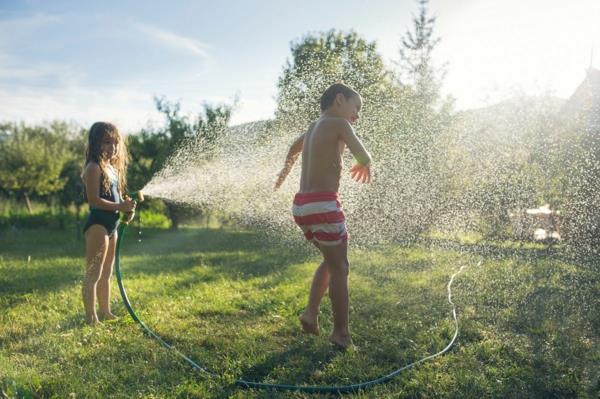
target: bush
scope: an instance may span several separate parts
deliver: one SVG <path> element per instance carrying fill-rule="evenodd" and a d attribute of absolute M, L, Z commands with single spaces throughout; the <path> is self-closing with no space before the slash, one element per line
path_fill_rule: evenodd
<path fill-rule="evenodd" d="M 166 229 L 171 227 L 171 223 L 168 217 L 164 214 L 151 209 L 147 210 L 141 210 L 138 217 L 140 218 L 139 223 L 140 221 L 141 226 L 147 228 L 162 228 Z M 139 222 L 137 220 L 133 222 L 136 224 Z"/>

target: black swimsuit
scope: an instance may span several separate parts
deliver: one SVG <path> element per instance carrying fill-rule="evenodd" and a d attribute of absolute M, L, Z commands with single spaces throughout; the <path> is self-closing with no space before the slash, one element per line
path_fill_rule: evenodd
<path fill-rule="evenodd" d="M 83 233 L 92 225 L 97 224 L 105 227 L 109 236 L 111 238 L 119 224 L 119 211 L 109 211 L 90 207 L 90 212 L 83 229 Z M 100 198 L 117 203 L 121 203 L 121 197 L 118 188 L 118 179 L 110 179 L 110 184 L 108 192 L 102 189 L 102 183 L 103 177 L 101 174 L 100 183 Z"/>

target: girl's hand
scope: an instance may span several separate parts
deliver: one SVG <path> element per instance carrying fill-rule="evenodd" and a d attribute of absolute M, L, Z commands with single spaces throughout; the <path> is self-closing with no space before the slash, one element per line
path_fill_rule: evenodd
<path fill-rule="evenodd" d="M 350 171 L 351 175 L 351 178 L 357 182 L 368 183 L 372 180 L 371 179 L 370 165 L 365 165 L 357 164 L 352 167 Z"/>
<path fill-rule="evenodd" d="M 135 215 L 135 211 L 131 211 L 133 212 L 128 212 L 126 213 L 126 217 L 124 223 L 127 224 L 128 224 L 134 219 Z"/>
<path fill-rule="evenodd" d="M 119 204 L 119 211 L 124 212 L 124 213 L 131 212 L 135 210 L 137 204 L 136 201 L 132 200 L 130 197 L 126 196 L 124 200 L 120 203 Z"/>

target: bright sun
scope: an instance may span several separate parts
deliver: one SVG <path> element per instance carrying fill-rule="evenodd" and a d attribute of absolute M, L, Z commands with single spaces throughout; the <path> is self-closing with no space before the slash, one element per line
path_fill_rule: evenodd
<path fill-rule="evenodd" d="M 449 60 L 447 90 L 458 98 L 458 107 L 474 107 L 486 101 L 492 101 L 519 93 L 538 94 L 546 92 L 564 98 L 569 96 L 583 79 L 591 61 L 592 54 L 594 67 L 600 67 L 600 0 L 531 0 L 479 1 L 456 2 L 456 7 L 449 11 L 440 3 L 439 24 L 439 34 L 442 38 L 438 55 L 440 60 Z"/>

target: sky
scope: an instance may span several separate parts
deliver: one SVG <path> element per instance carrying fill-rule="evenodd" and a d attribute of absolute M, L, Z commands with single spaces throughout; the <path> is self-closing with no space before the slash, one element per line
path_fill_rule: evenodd
<path fill-rule="evenodd" d="M 112 121 L 125 132 L 134 132 L 149 124 L 160 125 L 162 120 L 154 105 L 154 95 L 180 102 L 183 113 L 199 112 L 203 103 L 231 103 L 236 96 L 240 100 L 232 119 L 233 124 L 269 118 L 274 114 L 277 81 L 291 55 L 290 44 L 307 34 L 331 30 L 353 30 L 366 39 L 377 42 L 379 51 L 390 69 L 398 58 L 400 41 L 418 10 L 417 2 L 405 0 L 305 0 L 301 2 L 281 0 L 163 1 L 46 1 L 40 0 L 18 1 L 0 0 L 0 121 L 21 121 L 35 123 L 57 119 L 71 121 L 86 127 L 96 120 Z M 478 108 L 519 94 L 532 95 L 548 94 L 567 99 L 582 80 L 589 65 L 600 68 L 600 0 L 430 0 L 430 12 L 437 17 L 435 33 L 442 40 L 434 53 L 435 63 L 447 66 L 443 90 L 456 98 L 456 109 Z"/>

